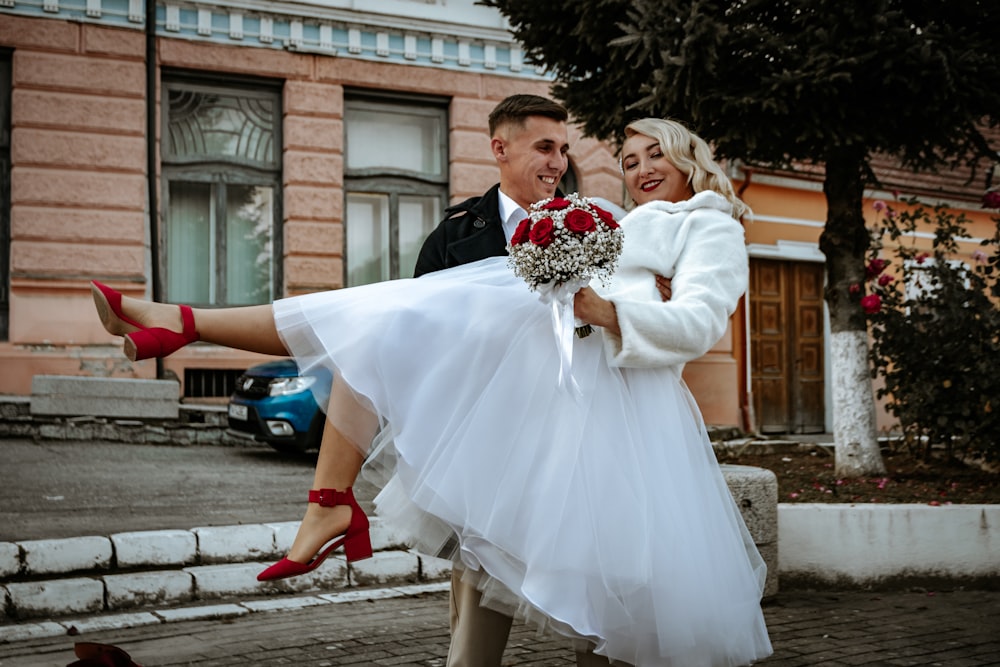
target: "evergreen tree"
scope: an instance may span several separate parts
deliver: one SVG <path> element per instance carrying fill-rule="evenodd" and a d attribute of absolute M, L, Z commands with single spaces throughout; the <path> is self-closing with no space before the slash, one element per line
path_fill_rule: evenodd
<path fill-rule="evenodd" d="M 626 121 L 643 116 L 669 117 L 684 121 L 715 145 L 718 157 L 775 166 L 801 162 L 822 164 L 828 211 L 820 246 L 826 257 L 827 286 L 825 297 L 831 317 L 835 441 L 838 473 L 845 475 L 879 474 L 885 470 L 876 441 L 873 398 L 869 378 L 865 316 L 848 286 L 863 282 L 869 237 L 861 211 L 865 185 L 877 185 L 868 162 L 874 155 L 886 154 L 915 169 L 945 168 L 960 161 L 991 167 L 999 155 L 980 131 L 1000 123 L 1000 62 L 996 50 L 1000 6 L 993 0 L 606 0 L 484 0 L 505 14 L 528 59 L 545 66 L 555 77 L 552 95 L 564 102 L 589 136 L 616 140 Z"/>

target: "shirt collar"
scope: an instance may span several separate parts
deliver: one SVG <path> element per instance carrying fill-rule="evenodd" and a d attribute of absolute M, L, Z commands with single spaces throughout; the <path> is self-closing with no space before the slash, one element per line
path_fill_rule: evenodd
<path fill-rule="evenodd" d="M 500 217 L 503 222 L 504 232 L 508 243 L 520 221 L 529 216 L 528 213 L 511 198 L 501 191 L 498 191 L 499 197 L 499 207 Z"/>

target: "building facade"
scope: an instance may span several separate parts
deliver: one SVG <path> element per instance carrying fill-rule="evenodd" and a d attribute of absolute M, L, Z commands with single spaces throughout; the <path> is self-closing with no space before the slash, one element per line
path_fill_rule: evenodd
<path fill-rule="evenodd" d="M 1 0 L 0 5 L 0 353 L 0 394 L 27 395 L 36 374 L 177 378 L 185 401 L 222 399 L 240 371 L 264 358 L 197 343 L 161 361 L 129 362 L 96 318 L 89 293 L 89 280 L 100 279 L 128 295 L 207 306 L 266 303 L 276 298 L 410 275 L 418 246 L 448 204 L 482 193 L 499 178 L 487 142 L 486 117 L 496 102 L 513 93 L 548 94 L 549 79 L 526 63 L 499 14 L 470 0 L 304 0 L 296 2 L 149 0 Z M 823 257 L 817 247 L 826 209 L 819 181 L 811 173 L 755 173 L 733 166 L 732 177 L 757 216 L 747 230 L 751 259 L 751 288 L 721 342 L 684 372 L 708 423 L 769 432 L 822 432 L 831 429 L 825 346 L 829 333 L 823 300 Z M 584 137 L 571 125 L 570 171 L 563 188 L 620 202 L 623 190 L 612 146 Z M 973 209 L 975 199 L 958 189 L 944 193 L 959 207 Z"/>

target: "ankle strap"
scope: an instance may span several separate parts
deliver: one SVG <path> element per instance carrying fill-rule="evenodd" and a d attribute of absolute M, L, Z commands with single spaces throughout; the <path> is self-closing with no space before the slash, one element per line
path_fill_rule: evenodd
<path fill-rule="evenodd" d="M 350 486 L 344 491 L 340 491 L 335 489 L 329 488 L 314 490 L 309 491 L 308 499 L 310 503 L 316 503 L 324 507 L 332 507 L 340 505 L 349 505 L 354 503 L 353 491 Z"/>

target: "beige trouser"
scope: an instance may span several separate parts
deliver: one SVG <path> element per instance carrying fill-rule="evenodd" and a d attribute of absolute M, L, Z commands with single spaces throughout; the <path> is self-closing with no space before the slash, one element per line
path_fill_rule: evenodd
<path fill-rule="evenodd" d="M 512 623 L 512 618 L 496 611 L 481 606 L 481 592 L 473 585 L 463 581 L 457 567 L 452 574 L 450 598 L 450 618 L 451 640 L 446 667 L 500 667 Z M 589 652 L 576 652 L 577 667 L 606 667 L 610 664 L 607 658 Z"/>

